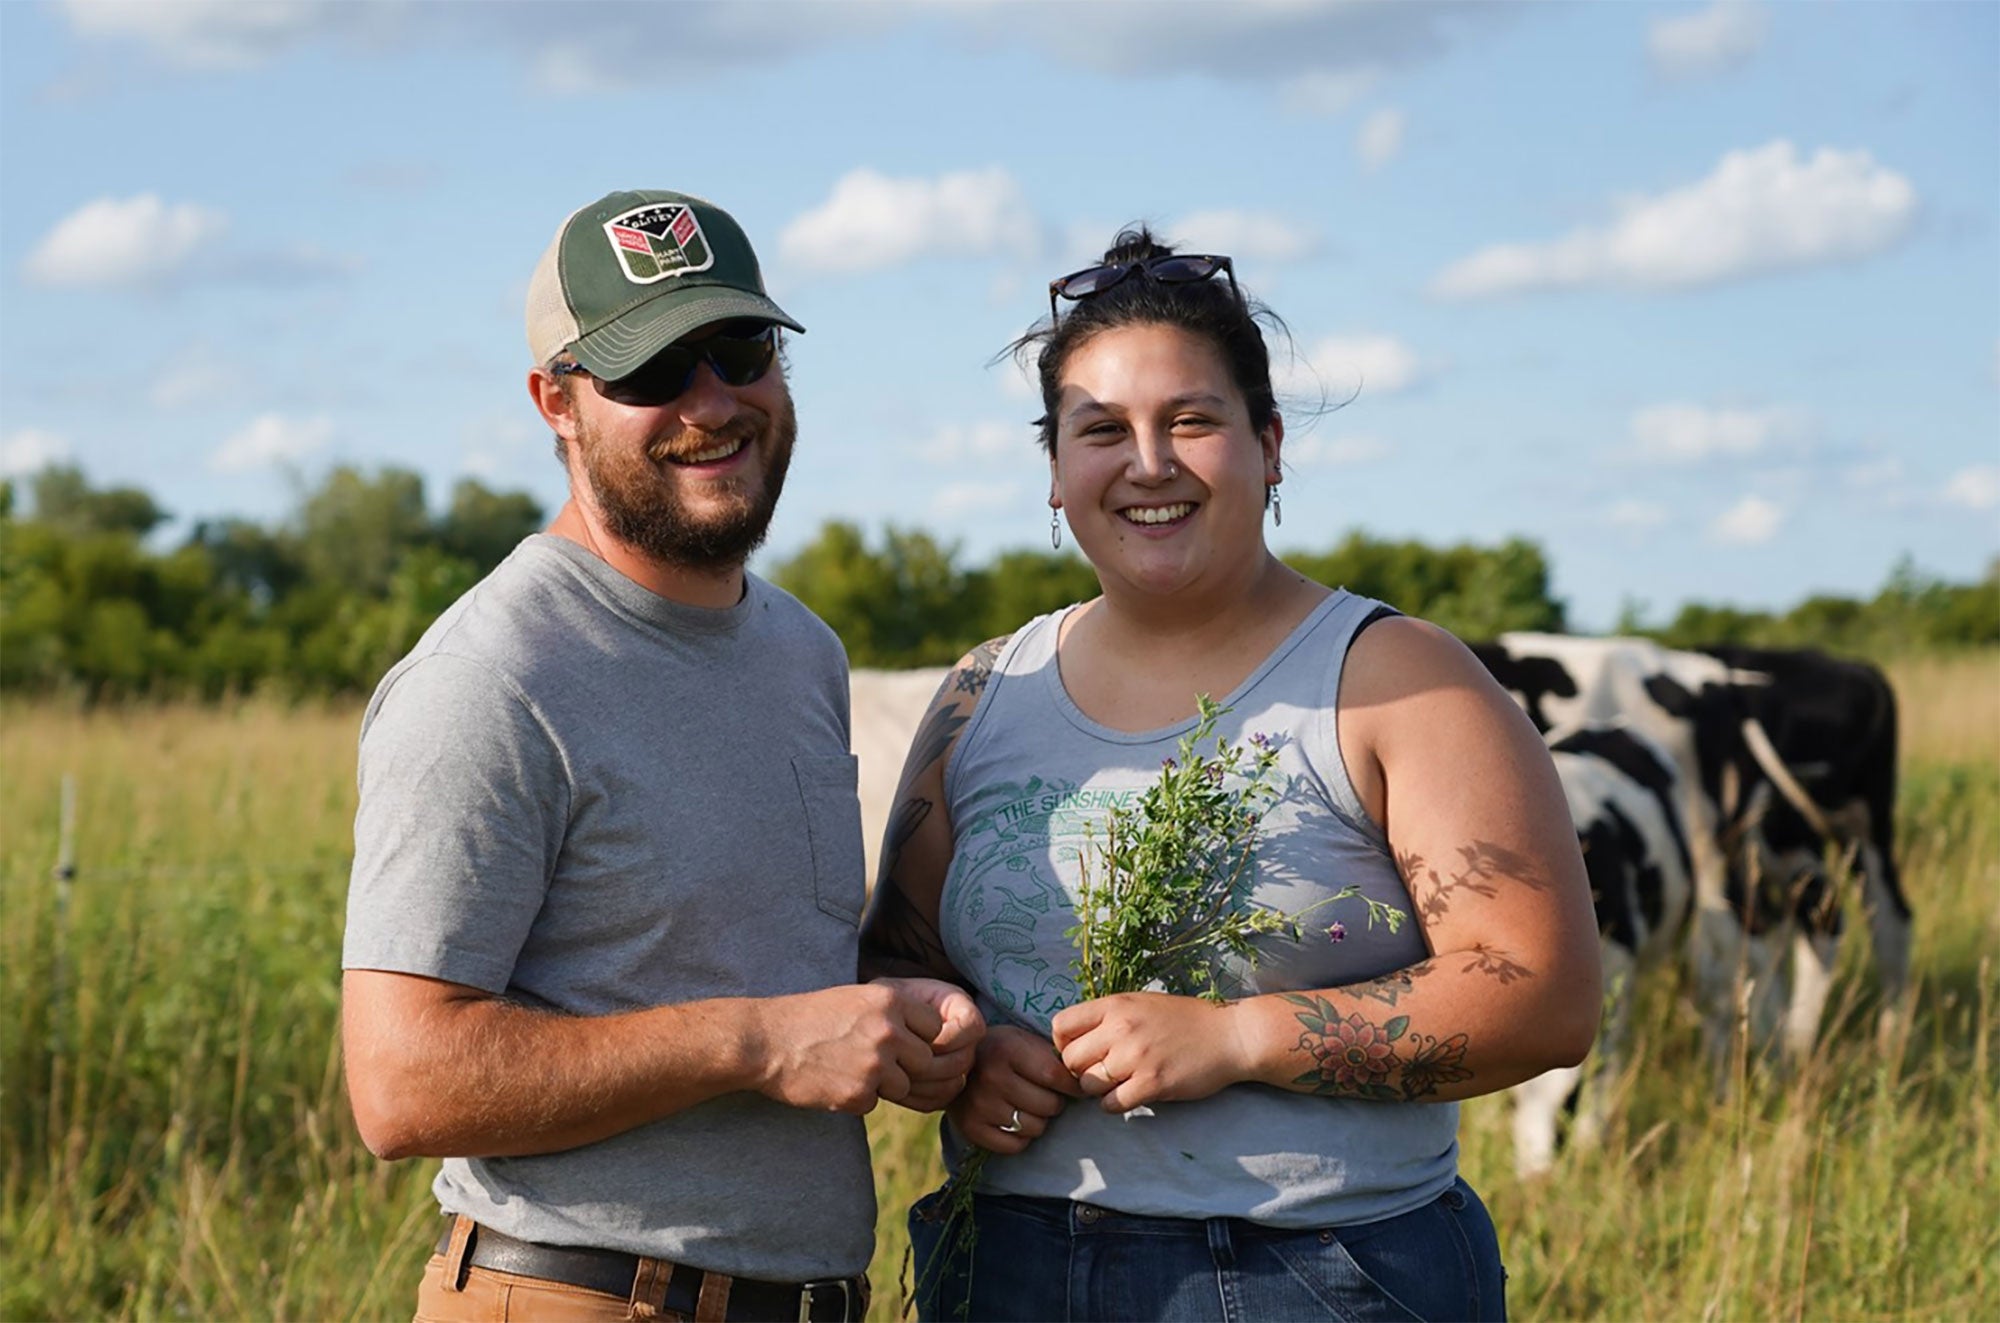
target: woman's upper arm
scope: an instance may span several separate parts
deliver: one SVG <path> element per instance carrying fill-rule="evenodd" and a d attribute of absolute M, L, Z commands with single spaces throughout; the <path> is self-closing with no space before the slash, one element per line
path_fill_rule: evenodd
<path fill-rule="evenodd" d="M 947 763 L 989 680 L 996 657 L 1007 640 L 1003 637 L 980 645 L 960 660 L 947 674 L 918 727 L 901 774 L 883 840 L 878 871 L 861 935 L 863 977 L 915 973 L 959 980 L 944 949 L 938 927 L 940 899 L 953 852 L 954 838 L 945 801 L 944 779 Z"/>
<path fill-rule="evenodd" d="M 1418 620 L 1394 618 L 1378 622 L 1354 641 L 1339 696 L 1342 747 L 1365 803 L 1384 827 L 1430 948 L 1441 960 L 1462 953 L 1466 969 L 1503 982 L 1532 978 L 1565 1001 L 1585 994 L 1594 1025 L 1597 971 L 1595 920 L 1572 822 L 1552 760 L 1532 724 L 1465 647 L 1445 631 Z"/>

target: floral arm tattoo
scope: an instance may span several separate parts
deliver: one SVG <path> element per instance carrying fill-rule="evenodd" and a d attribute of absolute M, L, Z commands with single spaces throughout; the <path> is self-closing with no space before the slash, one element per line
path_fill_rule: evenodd
<path fill-rule="evenodd" d="M 938 806 L 919 792 L 904 798 L 891 815 L 870 907 L 861 936 L 861 963 L 863 976 L 916 975 L 960 979 L 951 964 L 936 923 L 935 900 L 928 909 L 912 897 L 902 874 L 903 849 Z M 935 703 L 914 739 L 903 777 L 906 789 L 923 778 L 924 773 L 945 758 L 969 719 L 991 676 L 994 661 L 1007 640 L 1004 636 L 980 645 L 947 680 L 948 701 Z"/>
<path fill-rule="evenodd" d="M 1465 1064 L 1471 1043 L 1467 1033 L 1434 1034 L 1411 1028 L 1411 1015 L 1398 1012 L 1399 1003 L 1444 963 L 1465 959 L 1457 972 L 1490 978 L 1504 986 L 1533 975 L 1531 970 L 1483 943 L 1465 951 L 1442 955 L 1337 991 L 1348 1002 L 1377 1002 L 1389 1009 L 1386 1014 L 1362 1007 L 1337 1005 L 1324 993 L 1281 993 L 1302 1029 L 1292 1054 L 1302 1071 L 1290 1081 L 1293 1088 L 1320 1094 L 1393 1102 L 1420 1101 L 1435 1095 L 1440 1087 L 1473 1079 L 1475 1072 Z M 1396 861 L 1425 920 L 1441 917 L 1458 897 L 1470 894 L 1492 899 L 1503 884 L 1517 882 L 1538 890 L 1548 885 L 1523 855 L 1482 840 L 1460 849 L 1462 869 L 1454 873 L 1428 866 L 1420 856 L 1405 852 Z"/>
<path fill-rule="evenodd" d="M 1436 1093 L 1439 1086 L 1471 1079 L 1474 1073 L 1463 1065 L 1469 1038 L 1463 1033 L 1441 1038 L 1409 1030 L 1410 1016 L 1369 1017 L 1356 1010 L 1343 1017 L 1339 1009 L 1320 994 L 1283 994 L 1303 1028 L 1296 1050 L 1309 1067 L 1291 1081 L 1293 1086 L 1313 1093 L 1354 1097 L 1374 1101 L 1417 1101 Z"/>

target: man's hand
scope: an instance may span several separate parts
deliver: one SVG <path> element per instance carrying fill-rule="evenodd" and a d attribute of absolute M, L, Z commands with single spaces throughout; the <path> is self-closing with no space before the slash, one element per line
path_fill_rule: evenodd
<path fill-rule="evenodd" d="M 763 1027 L 757 1052 L 762 1064 L 758 1091 L 793 1107 L 866 1114 L 883 1098 L 896 1103 L 911 1097 L 919 1085 L 929 1086 L 964 1075 L 965 1066 L 947 1059 L 941 1067 L 932 1045 L 947 1029 L 939 1004 L 949 1000 L 934 992 L 921 995 L 903 985 L 929 980 L 886 980 L 871 984 L 843 986 L 759 1002 Z M 962 1035 L 968 1031 L 961 1023 L 953 1032 Z"/>
<path fill-rule="evenodd" d="M 1079 1003 L 1062 1010 L 1052 1022 L 1054 1044 L 1086 1094 L 1099 1097 L 1106 1112 L 1121 1113 L 1152 1102 L 1201 1099 L 1251 1075 L 1234 1008 L 1196 998 L 1144 992 L 1120 994 Z"/>
<path fill-rule="evenodd" d="M 941 1028 L 931 1039 L 931 1061 L 909 1072 L 912 1087 L 905 1097 L 889 1099 L 913 1111 L 930 1112 L 942 1109 L 959 1094 L 973 1065 L 975 1049 L 988 1029 L 971 995 L 957 985 L 930 978 L 882 978 L 874 983 L 893 987 L 931 1007 L 941 1019 Z"/>
<path fill-rule="evenodd" d="M 1004 1155 L 1018 1154 L 1045 1131 L 1050 1121 L 1063 1110 L 1069 1099 L 1082 1096 L 1079 1086 L 1049 1041 L 1013 1025 L 993 1027 L 978 1048 L 976 1064 L 967 1086 L 951 1106 L 948 1114 L 962 1135 L 974 1144 Z"/>

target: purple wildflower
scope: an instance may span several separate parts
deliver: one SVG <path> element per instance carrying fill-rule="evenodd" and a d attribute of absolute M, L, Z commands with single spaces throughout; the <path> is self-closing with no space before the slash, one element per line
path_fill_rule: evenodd
<path fill-rule="evenodd" d="M 1346 928 L 1342 922 L 1335 920 L 1326 930 L 1329 940 L 1334 943 L 1342 942 L 1347 934 Z"/>
<path fill-rule="evenodd" d="M 1268 749 L 1271 744 L 1270 737 L 1262 732 L 1254 732 L 1249 737 L 1249 742 L 1254 746 L 1260 749 Z"/>

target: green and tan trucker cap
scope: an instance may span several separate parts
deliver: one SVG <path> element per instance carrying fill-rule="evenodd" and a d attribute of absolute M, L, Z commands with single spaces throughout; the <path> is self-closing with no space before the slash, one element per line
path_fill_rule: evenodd
<path fill-rule="evenodd" d="M 533 272 L 527 296 L 526 330 L 535 363 L 544 364 L 566 348 L 591 375 L 611 382 L 630 374 L 666 345 L 707 324 L 726 319 L 753 319 L 805 330 L 766 296 L 756 255 L 740 226 L 725 211 L 700 198 L 668 191 L 614 192 L 568 216 Z"/>

